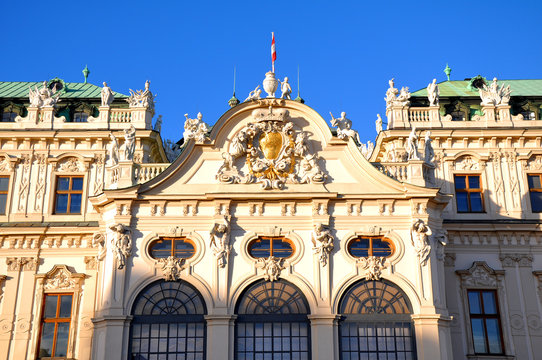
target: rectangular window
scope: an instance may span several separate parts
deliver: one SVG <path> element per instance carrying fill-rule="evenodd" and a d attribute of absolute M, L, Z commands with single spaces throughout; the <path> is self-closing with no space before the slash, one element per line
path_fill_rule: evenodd
<path fill-rule="evenodd" d="M 468 297 L 470 318 L 472 334 L 474 345 L 474 350 L 476 354 L 503 354 L 501 330 L 497 299 L 495 290 L 468 290 Z"/>
<path fill-rule="evenodd" d="M 9 182 L 10 177 L 8 176 L 0 176 L 0 215 L 5 215 L 6 213 L 6 209 L 8 196 Z"/>
<path fill-rule="evenodd" d="M 83 176 L 59 176 L 57 179 L 57 183 L 55 195 L 55 214 L 80 214 L 81 212 L 82 197 L 83 191 Z"/>
<path fill-rule="evenodd" d="M 483 199 L 483 190 L 481 187 L 480 175 L 455 175 L 454 179 L 456 195 L 457 209 L 458 212 L 484 212 Z"/>
<path fill-rule="evenodd" d="M 537 174 L 535 175 L 528 175 L 528 181 L 531 206 L 533 212 L 542 212 L 542 183 L 541 181 L 542 175 Z"/>
<path fill-rule="evenodd" d="M 66 358 L 67 352 L 69 337 L 69 331 L 71 323 L 71 315 L 73 294 L 46 294 L 44 299 L 43 310 L 43 315 L 41 323 L 40 338 L 38 355 L 38 359 L 53 358 Z"/>
<path fill-rule="evenodd" d="M 74 115 L 74 122 L 87 122 L 88 120 L 88 114 L 84 112 L 75 112 Z"/>

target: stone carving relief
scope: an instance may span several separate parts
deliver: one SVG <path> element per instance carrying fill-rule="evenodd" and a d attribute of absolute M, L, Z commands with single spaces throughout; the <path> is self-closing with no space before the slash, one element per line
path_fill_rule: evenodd
<path fill-rule="evenodd" d="M 10 172 L 14 169 L 13 168 L 9 160 L 6 156 L 0 156 L 0 172 Z"/>
<path fill-rule="evenodd" d="M 436 256 L 438 260 L 443 261 L 445 257 L 445 248 L 448 244 L 448 234 L 446 229 L 440 229 L 437 233 L 433 235 L 436 249 Z"/>
<path fill-rule="evenodd" d="M 164 281 L 175 281 L 179 280 L 181 273 L 185 263 L 185 259 L 172 256 L 167 257 L 169 258 L 164 258 L 160 259 L 155 263 L 161 265 L 161 269 L 164 276 Z"/>
<path fill-rule="evenodd" d="M 127 226 L 120 224 L 115 224 L 108 227 L 113 233 L 111 241 L 112 251 L 117 261 L 117 267 L 119 270 L 124 268 L 126 263 L 127 258 L 132 255 L 132 240 L 131 229 Z"/>
<path fill-rule="evenodd" d="M 30 166 L 32 159 L 32 155 L 28 154 L 23 154 L 19 163 L 19 166 L 22 167 L 21 179 L 19 185 L 19 192 L 18 190 L 19 200 L 18 211 L 23 212 L 26 210 L 28 190 L 29 190 L 30 172 Z"/>
<path fill-rule="evenodd" d="M 6 263 L 8 267 L 8 271 L 21 271 L 19 270 L 28 271 L 35 271 L 38 265 L 39 259 L 34 257 L 6 257 Z"/>
<path fill-rule="evenodd" d="M 424 148 L 424 161 L 429 164 L 433 164 L 433 163 L 435 156 L 435 152 L 432 145 L 431 133 L 430 131 L 426 131 L 425 135 Z"/>
<path fill-rule="evenodd" d="M 101 91 L 101 106 L 103 107 L 107 106 L 108 107 L 110 106 L 114 99 L 114 94 L 110 87 L 108 86 L 106 82 L 103 82 L 103 87 Z"/>
<path fill-rule="evenodd" d="M 279 277 L 282 270 L 285 269 L 284 264 L 285 260 L 282 258 L 278 258 L 271 256 L 267 258 L 262 258 L 258 259 L 256 264 L 260 268 L 264 270 L 264 280 L 272 282 L 278 280 Z"/>
<path fill-rule="evenodd" d="M 260 88 L 260 85 L 258 85 L 255 89 L 250 92 L 248 96 L 244 101 L 249 101 L 261 99 L 261 95 L 262 91 Z"/>
<path fill-rule="evenodd" d="M 106 254 L 106 239 L 105 235 L 101 232 L 97 232 L 93 234 L 92 241 L 92 246 L 94 247 L 98 247 L 98 253 L 96 257 L 98 261 L 102 261 L 105 258 Z"/>
<path fill-rule="evenodd" d="M 223 268 L 226 266 L 232 247 L 230 243 L 230 228 L 229 217 L 224 216 L 222 223 L 215 223 L 212 228 L 210 232 L 210 246 L 215 257 L 216 258 L 218 267 Z"/>
<path fill-rule="evenodd" d="M 325 267 L 327 265 L 329 257 L 334 247 L 333 241 L 334 239 L 330 232 L 329 228 L 321 223 L 314 224 L 314 229 L 312 235 L 313 250 L 315 254 L 319 254 L 319 261 L 321 265 Z"/>
<path fill-rule="evenodd" d="M 505 86 L 503 85 L 499 86 L 497 82 L 497 78 L 495 77 L 489 87 L 484 83 L 482 87 L 478 88 L 479 94 L 482 101 L 481 105 L 485 106 L 498 105 L 508 105 L 509 103 L 512 90 L 510 89 L 510 85 Z"/>
<path fill-rule="evenodd" d="M 428 106 L 438 106 L 439 104 L 439 97 L 440 93 L 438 85 L 436 82 L 438 80 L 434 79 L 432 83 L 428 84 L 427 88 L 428 98 L 430 105 Z"/>
<path fill-rule="evenodd" d="M 463 156 L 456 160 L 455 163 L 455 169 L 458 170 L 481 170 L 481 167 L 477 160 L 474 157 L 466 155 L 468 156 Z"/>
<path fill-rule="evenodd" d="M 129 89 L 130 95 L 126 100 L 129 104 L 130 107 L 136 107 L 145 108 L 149 109 L 154 114 L 154 101 L 155 97 L 150 90 L 150 82 L 148 79 L 145 84 L 145 90 L 140 90 L 134 91 L 131 89 Z"/>
<path fill-rule="evenodd" d="M 223 183 L 260 183 L 263 189 L 283 189 L 285 183 L 324 183 L 326 176 L 320 168 L 319 162 L 320 158 L 315 154 L 309 151 L 306 134 L 293 128 L 294 124 L 290 121 L 288 110 L 284 109 L 273 109 L 271 104 L 268 109 L 260 108 L 253 111 L 252 117 L 256 122 L 248 124 L 234 136 L 229 151 L 222 153 L 223 163 L 217 173 L 216 178 Z M 248 169 L 248 174 L 243 174 L 235 162 L 242 157 L 246 157 L 245 163 Z"/>
<path fill-rule="evenodd" d="M 411 230 L 411 238 L 412 244 L 417 255 L 419 262 L 421 266 L 425 266 L 429 257 L 431 249 L 431 245 L 429 243 L 428 236 L 432 234 L 428 226 L 420 219 L 416 219 L 413 224 Z"/>
<path fill-rule="evenodd" d="M 386 102 L 386 107 L 388 108 L 392 106 L 406 106 L 410 105 L 410 99 L 411 95 L 408 87 L 402 87 L 400 91 L 394 87 L 394 79 L 392 78 L 389 82 L 389 87 L 386 93 L 386 97 L 384 98 Z"/>
<path fill-rule="evenodd" d="M 56 171 L 61 172 L 81 172 L 85 171 L 85 165 L 80 162 L 78 158 L 74 157 L 69 157 L 59 160 L 56 167 Z"/>
<path fill-rule="evenodd" d="M 47 163 L 47 154 L 38 154 L 34 157 L 38 166 L 38 176 L 36 184 L 35 192 L 35 196 L 34 211 L 41 211 L 42 204 L 42 200 L 45 192 L 45 183 Z"/>
<path fill-rule="evenodd" d="M 43 286 L 45 290 L 55 290 L 74 289 L 78 282 L 78 279 L 71 276 L 75 273 L 71 271 L 64 265 L 56 265 L 53 269 L 45 275 L 44 279 Z"/>
<path fill-rule="evenodd" d="M 47 81 L 44 81 L 40 90 L 36 85 L 33 90 L 30 86 L 29 89 L 29 98 L 30 106 L 39 108 L 46 107 L 54 107 L 59 100 L 60 94 L 56 89 L 56 87 L 51 90 L 47 85 Z"/>
<path fill-rule="evenodd" d="M 204 142 L 208 139 L 207 135 L 209 128 L 207 124 L 202 120 L 202 116 L 201 112 L 198 112 L 196 119 L 190 119 L 188 115 L 189 114 L 185 114 L 186 120 L 185 119 L 183 138 L 184 136 L 184 145 L 186 145 L 189 139 L 193 139 L 200 143 Z"/>
<path fill-rule="evenodd" d="M 387 258 L 383 257 L 368 256 L 370 257 L 364 257 L 357 259 L 357 263 L 361 266 L 362 269 L 367 271 L 365 278 L 367 280 L 373 280 L 378 281 L 381 277 L 382 271 L 386 266 L 385 262 Z"/>
<path fill-rule="evenodd" d="M 475 287 L 479 286 L 484 287 L 489 287 L 493 288 L 498 286 L 499 279 L 504 276 L 504 271 L 501 270 L 499 271 L 494 270 L 487 265 L 484 261 L 477 261 L 479 262 L 474 262 L 470 269 L 466 270 L 459 270 L 455 272 L 461 277 L 462 283 L 465 287 Z"/>
<path fill-rule="evenodd" d="M 135 147 L 135 140 L 136 130 L 134 126 L 130 124 L 130 128 L 126 129 L 124 129 L 124 136 L 125 140 L 124 145 L 124 160 L 129 161 L 133 161 L 134 159 Z"/>

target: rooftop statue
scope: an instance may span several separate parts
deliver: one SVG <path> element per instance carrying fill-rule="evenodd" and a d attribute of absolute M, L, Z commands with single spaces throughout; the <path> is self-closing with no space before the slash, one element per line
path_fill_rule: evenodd
<path fill-rule="evenodd" d="M 119 156 L 119 147 L 118 142 L 115 136 L 114 136 L 111 132 L 109 136 L 110 136 L 111 142 L 108 147 L 108 153 L 110 161 L 110 165 L 113 166 L 118 164 Z"/>
<path fill-rule="evenodd" d="M 375 121 L 375 125 L 377 134 L 380 134 L 378 133 L 382 132 L 383 128 L 382 126 L 383 122 L 381 117 L 380 114 L 377 114 L 377 120 Z"/>
<path fill-rule="evenodd" d="M 155 97 L 150 90 L 150 82 L 148 79 L 145 84 L 145 90 L 140 90 L 134 91 L 129 88 L 130 94 L 129 98 L 125 100 L 128 102 L 130 107 L 141 107 L 149 109 L 152 113 L 154 110 L 154 99 Z"/>
<path fill-rule="evenodd" d="M 288 82 L 288 77 L 285 77 L 283 81 L 281 83 L 280 80 L 278 80 L 281 84 L 281 91 L 282 93 L 281 98 L 284 99 L 291 99 L 291 94 L 292 90 L 290 85 Z"/>
<path fill-rule="evenodd" d="M 47 87 L 47 81 L 44 81 L 41 89 L 38 89 L 37 85 L 33 90 L 30 86 L 29 91 L 29 96 L 30 106 L 35 107 L 54 107 L 59 100 L 60 94 L 56 92 L 56 87 L 52 90 Z"/>
<path fill-rule="evenodd" d="M 106 82 L 103 82 L 103 87 L 101 91 L 101 106 L 110 106 L 114 99 L 114 95 L 110 87 L 108 87 Z"/>
<path fill-rule="evenodd" d="M 201 112 L 198 112 L 196 119 L 190 119 L 187 114 L 185 114 L 186 120 L 184 125 L 184 129 L 183 136 L 186 144 L 189 139 L 194 139 L 199 142 L 204 142 L 207 138 L 207 133 L 209 130 L 207 124 L 202 121 L 202 116 Z"/>
<path fill-rule="evenodd" d="M 437 82 L 436 84 L 437 79 L 433 79 L 433 82 L 429 84 L 428 85 L 427 87 L 428 99 L 430 103 L 430 106 L 438 106 L 439 104 L 439 98 L 440 92 Z"/>
<path fill-rule="evenodd" d="M 261 99 L 261 94 L 262 90 L 258 88 L 261 86 L 259 84 L 254 90 L 250 92 L 248 96 L 245 100 L 245 102 L 248 101 L 254 100 Z"/>
<path fill-rule="evenodd" d="M 352 121 L 346 117 L 346 112 L 341 112 L 341 118 L 334 118 L 331 112 L 330 113 L 332 118 L 330 122 L 333 127 L 337 127 L 337 138 L 345 140 L 349 137 L 354 139 L 358 143 L 356 144 L 361 144 L 361 140 L 360 140 L 358 132 L 352 129 Z"/>
<path fill-rule="evenodd" d="M 169 139 L 167 139 L 164 147 L 168 161 L 172 162 L 177 158 L 181 151 L 181 148 L 175 143 L 174 143 Z"/>
<path fill-rule="evenodd" d="M 162 115 L 159 115 L 157 119 L 153 128 L 153 130 L 158 131 L 156 132 L 161 132 L 162 120 Z"/>
<path fill-rule="evenodd" d="M 511 92 L 510 85 L 506 86 L 503 85 L 499 86 L 497 82 L 497 78 L 495 77 L 489 87 L 485 84 L 478 88 L 479 94 L 482 101 L 481 105 L 491 106 L 500 105 L 508 105 L 510 100 Z"/>
<path fill-rule="evenodd" d="M 374 150 L 374 143 L 370 141 L 368 141 L 367 144 L 363 143 L 361 143 L 360 150 L 363 156 L 367 159 L 369 159 L 371 155 Z"/>
<path fill-rule="evenodd" d="M 416 133 L 416 128 L 412 126 L 412 129 L 407 140 L 406 148 L 405 149 L 407 153 L 407 160 L 419 160 L 418 145 L 418 137 Z"/>
<path fill-rule="evenodd" d="M 131 161 L 132 161 L 134 157 L 135 147 L 135 138 L 136 130 L 135 128 L 132 124 L 129 129 L 125 129 L 124 132 L 125 141 L 124 146 L 124 160 Z"/>
<path fill-rule="evenodd" d="M 393 78 L 389 80 L 389 87 L 387 91 L 386 92 L 386 98 L 385 96 L 386 106 L 388 107 L 392 106 L 399 92 L 397 88 L 394 87 L 394 78 Z"/>
<path fill-rule="evenodd" d="M 425 146 L 424 155 L 424 159 L 426 163 L 432 164 L 435 154 L 432 144 L 431 133 L 430 131 L 426 131 L 425 137 L 424 148 Z"/>

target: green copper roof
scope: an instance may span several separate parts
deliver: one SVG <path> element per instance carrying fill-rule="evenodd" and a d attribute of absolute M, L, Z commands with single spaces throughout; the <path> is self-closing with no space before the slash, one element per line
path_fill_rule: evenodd
<path fill-rule="evenodd" d="M 88 83 L 65 83 L 67 88 L 67 92 L 62 92 L 60 97 L 61 99 L 72 98 L 92 98 L 101 99 L 101 87 Z M 29 87 L 36 87 L 41 88 L 43 82 L 0 82 L 0 98 L 24 98 L 28 99 L 29 91 Z M 114 92 L 115 98 L 127 98 L 127 96 L 118 92 Z"/>
<path fill-rule="evenodd" d="M 498 80 L 498 85 L 510 85 L 512 91 L 511 96 L 526 96 L 524 97 L 533 96 L 542 97 L 542 79 L 534 79 L 532 80 Z M 467 88 L 469 80 L 455 81 L 447 81 L 439 83 L 438 84 L 440 92 L 440 97 L 479 97 L 478 91 L 472 91 Z M 412 93 L 412 96 L 417 97 L 427 97 L 427 90 L 424 88 Z M 492 80 L 492 78 L 487 78 L 489 84 Z"/>

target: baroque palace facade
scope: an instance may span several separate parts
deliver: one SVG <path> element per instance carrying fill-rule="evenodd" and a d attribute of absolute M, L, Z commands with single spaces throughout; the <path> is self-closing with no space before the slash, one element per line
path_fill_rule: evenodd
<path fill-rule="evenodd" d="M 149 82 L 129 96 L 87 83 L 67 83 L 57 78 L 41 83 L 0 82 L 0 359 L 413 359 L 535 359 L 542 351 L 542 236 L 539 227 L 542 208 L 542 80 L 488 81 L 480 76 L 462 81 L 445 81 L 410 94 L 408 88 L 396 89 L 392 79 L 386 94 L 387 130 L 378 115 L 376 144 L 362 144 L 345 113 L 329 123 L 300 99 L 291 100 L 289 86 L 283 81 L 281 96 L 275 94 L 279 85 L 273 73 L 267 73 L 263 85 L 268 97 L 255 90 L 243 104 L 233 97 L 227 110 L 210 129 L 200 116 L 186 118 L 182 145 L 162 144 L 160 116 L 153 127 L 154 101 Z"/>

